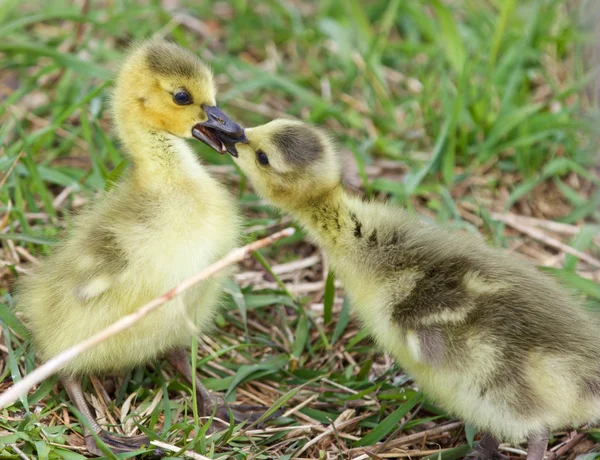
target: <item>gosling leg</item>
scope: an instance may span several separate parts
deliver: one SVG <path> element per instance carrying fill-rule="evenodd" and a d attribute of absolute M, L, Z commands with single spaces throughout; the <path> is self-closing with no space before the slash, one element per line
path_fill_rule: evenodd
<path fill-rule="evenodd" d="M 216 408 L 215 417 L 226 422 L 230 421 L 229 414 L 229 410 L 231 410 L 235 423 L 249 422 L 253 422 L 260 418 L 268 408 L 263 406 L 241 405 L 229 405 L 222 397 L 214 398 L 204 386 L 198 376 L 194 374 L 189 360 L 188 353 L 181 349 L 177 349 L 170 352 L 167 357 L 172 366 L 191 384 L 194 378 L 196 383 L 197 405 L 199 414 L 204 417 L 210 417 Z M 281 411 L 277 411 L 269 418 L 281 415 Z"/>
<path fill-rule="evenodd" d="M 114 453 L 120 453 L 136 451 L 145 446 L 150 446 L 149 438 L 143 435 L 127 437 L 114 435 L 105 430 L 103 430 L 92 414 L 87 403 L 84 398 L 80 380 L 72 377 L 63 377 L 61 380 L 71 400 L 75 405 L 81 414 L 85 417 L 93 431 Z M 86 447 L 89 453 L 99 456 L 104 456 L 104 453 L 97 446 L 95 440 L 87 426 L 84 426 L 84 435 Z"/>
<path fill-rule="evenodd" d="M 206 416 L 211 416 L 215 403 L 214 399 L 210 393 L 201 382 L 201 381 L 193 372 L 192 367 L 188 359 L 188 355 L 183 349 L 177 349 L 170 352 L 167 357 L 168 362 L 181 374 L 191 386 L 194 378 L 196 382 L 196 390 L 197 406 L 199 414 Z"/>
<path fill-rule="evenodd" d="M 529 437 L 528 442 L 528 447 L 527 460 L 543 460 L 544 458 L 548 443 L 550 434 L 549 430 L 546 430 L 545 432 L 538 434 L 533 435 Z"/>
<path fill-rule="evenodd" d="M 496 460 L 507 459 L 509 458 L 498 452 L 499 442 L 495 438 L 488 433 L 486 433 L 473 450 L 467 459 L 472 460 Z"/>

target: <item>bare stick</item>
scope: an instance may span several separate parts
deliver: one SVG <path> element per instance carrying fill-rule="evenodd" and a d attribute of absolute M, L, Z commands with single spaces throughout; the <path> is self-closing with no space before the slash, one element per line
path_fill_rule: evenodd
<path fill-rule="evenodd" d="M 583 228 L 574 225 L 543 219 L 536 218 L 509 213 L 499 213 L 491 212 L 492 219 L 504 221 L 509 220 L 523 223 L 529 225 L 546 229 L 560 234 L 571 235 L 577 235 Z M 600 236 L 593 239 L 600 244 Z"/>
<path fill-rule="evenodd" d="M 564 455 L 584 439 L 585 439 L 588 433 L 578 433 L 570 440 L 554 452 L 551 452 L 548 457 L 549 460 L 553 460 L 559 458 Z"/>
<path fill-rule="evenodd" d="M 7 172 L 0 183 L 0 189 L 3 187 L 6 181 L 22 156 L 25 153 L 22 151 L 20 151 Z"/>
<path fill-rule="evenodd" d="M 332 423 L 325 431 L 314 438 L 308 442 L 297 451 L 294 453 L 294 457 L 299 457 L 301 453 L 307 450 L 311 446 L 319 442 L 323 438 L 330 435 L 333 435 L 337 429 L 341 429 L 358 422 L 369 416 L 368 414 L 366 415 L 361 415 L 344 421 Z"/>
<path fill-rule="evenodd" d="M 443 425 L 437 426 L 428 430 L 404 436 L 405 437 L 398 438 L 390 442 L 387 446 L 389 449 L 398 447 L 402 445 L 409 444 L 420 441 L 424 438 L 428 439 L 445 432 L 454 430 L 463 426 L 464 422 L 458 421 Z M 358 447 L 348 450 L 348 453 L 360 453 L 364 452 L 364 447 Z M 380 444 L 375 444 L 370 448 L 375 448 Z"/>
<path fill-rule="evenodd" d="M 600 261 L 588 254 L 580 251 L 554 238 L 550 237 L 540 230 L 516 221 L 507 216 L 503 216 L 497 215 L 498 220 L 502 220 L 505 224 L 522 233 L 551 247 L 555 248 L 572 255 L 596 267 L 600 267 Z"/>
<path fill-rule="evenodd" d="M 9 445 L 18 455 L 21 459 L 26 460 L 30 460 L 28 456 L 21 450 L 18 448 L 16 444 L 9 444 Z"/>
<path fill-rule="evenodd" d="M 188 289 L 225 268 L 244 259 L 252 252 L 269 245 L 282 238 L 292 235 L 296 231 L 292 228 L 288 228 L 242 247 L 233 249 L 224 257 L 183 282 L 165 294 L 151 301 L 130 314 L 123 317 L 106 328 L 85 340 L 50 359 L 0 395 L 0 409 L 5 408 L 27 393 L 31 388 L 59 370 L 78 356 L 88 350 L 132 326 L 151 312 Z"/>
<path fill-rule="evenodd" d="M 160 441 L 154 440 L 150 443 L 165 450 L 172 452 L 178 452 L 181 450 L 179 447 Z M 196 460 L 210 460 L 209 457 L 204 456 L 195 452 L 188 450 L 183 452 L 183 456 Z"/>

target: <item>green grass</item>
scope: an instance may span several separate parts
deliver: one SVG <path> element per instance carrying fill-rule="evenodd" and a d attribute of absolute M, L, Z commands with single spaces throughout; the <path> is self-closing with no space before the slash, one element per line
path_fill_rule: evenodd
<path fill-rule="evenodd" d="M 93 2 L 88 12 L 65 0 L 28 3 L 8 0 L 0 4 L 0 171 L 5 174 L 16 164 L 0 190 L 0 243 L 3 249 L 0 271 L 0 331 L 4 345 L 0 350 L 0 391 L 34 368 L 34 356 L 24 328 L 11 310 L 10 285 L 30 267 L 30 258 L 46 255 L 75 210 L 114 180 L 123 159 L 107 119 L 110 79 L 128 40 L 163 34 L 207 59 L 218 78 L 220 107 L 248 127 L 286 113 L 327 127 L 347 155 L 349 185 L 377 199 L 386 199 L 419 211 L 428 219 L 486 235 L 494 243 L 518 249 L 587 297 L 592 308 L 600 305 L 599 269 L 572 256 L 556 257 L 557 251 L 493 219 L 492 212 L 507 212 L 543 219 L 533 226 L 577 249 L 599 259 L 600 194 L 596 140 L 598 60 L 590 57 L 592 2 L 549 0 L 398 0 L 363 2 L 356 0 L 295 3 L 275 1 L 187 2 L 175 13 L 162 10 L 159 2 Z M 221 458 L 290 458 L 298 454 L 311 458 L 360 455 L 394 431 L 421 399 L 401 370 L 376 351 L 350 318 L 348 305 L 318 258 L 305 268 L 277 275 L 279 265 L 320 254 L 298 233 L 244 264 L 240 271 L 251 272 L 251 285 L 228 284 L 228 305 L 217 319 L 218 331 L 198 343 L 197 368 L 210 389 L 248 402 L 249 395 L 294 407 L 312 397 L 311 402 L 280 425 L 312 425 L 287 437 L 289 430 L 248 434 L 235 427 L 231 432 L 207 438 L 195 421 L 190 391 L 165 363 L 157 362 L 103 382 L 108 392 L 107 410 L 117 422 L 125 404 L 131 408 L 126 423 L 178 447 Z M 18 459 L 14 444 L 29 458 L 81 458 L 80 424 L 72 414 L 66 425 L 65 392 L 52 379 L 0 415 L 0 455 Z M 268 234 L 283 218 L 260 202 L 227 159 L 195 144 L 204 162 L 238 194 L 251 239 Z M 409 451 L 444 449 L 441 458 L 460 458 L 472 440 L 472 430 L 459 427 L 447 435 L 403 447 Z M 449 422 L 442 413 L 428 403 L 402 429 L 407 434 Z M 302 451 L 305 445 L 340 417 L 358 420 Z M 297 284 L 315 283 L 313 289 L 296 296 Z M 564 224 L 560 233 L 549 227 L 553 221 Z"/>

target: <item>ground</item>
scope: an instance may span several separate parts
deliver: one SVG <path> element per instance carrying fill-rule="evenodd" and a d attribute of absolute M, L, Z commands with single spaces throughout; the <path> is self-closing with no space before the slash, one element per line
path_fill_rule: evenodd
<path fill-rule="evenodd" d="M 217 76 L 219 105 L 247 127 L 287 114 L 324 126 L 338 142 L 346 159 L 345 182 L 350 190 L 416 210 L 427 220 L 482 234 L 492 242 L 527 257 L 588 299 L 590 307 L 600 307 L 600 180 L 597 135 L 598 84 L 594 2 L 548 0 L 308 1 L 243 1 L 223 2 L 50 0 L 43 2 L 6 1 L 0 4 L 0 172 L 0 297 L 0 390 L 4 390 L 36 366 L 26 330 L 11 309 L 12 284 L 50 251 L 59 231 L 105 184 L 117 178 L 123 158 L 110 125 L 108 106 L 111 77 L 129 40 L 155 35 L 169 38 L 192 50 L 209 63 Z M 273 426 L 243 428 L 206 438 L 192 415 L 190 390 L 166 363 L 155 362 L 122 375 L 91 379 L 86 390 L 96 413 L 123 433 L 147 432 L 188 458 L 318 458 L 462 458 L 478 434 L 425 401 L 413 383 L 389 357 L 377 351 L 350 315 L 342 287 L 328 271 L 325 256 L 298 232 L 240 264 L 213 333 L 197 341 L 198 371 L 209 388 L 233 400 L 270 405 L 277 401 L 288 411 Z M 0 455 L 4 458 L 83 458 L 81 424 L 68 408 L 65 391 L 50 378 L 16 405 L 0 411 Z M 229 159 L 194 144 L 207 168 L 236 194 L 245 217 L 245 232 L 248 242 L 290 224 L 289 218 L 280 215 L 260 201 Z M 592 451 L 600 434 L 592 429 L 582 441 L 565 445 L 574 432 L 554 433 L 549 447 L 563 459 Z M 523 459 L 521 446 L 504 446 L 504 454 Z"/>

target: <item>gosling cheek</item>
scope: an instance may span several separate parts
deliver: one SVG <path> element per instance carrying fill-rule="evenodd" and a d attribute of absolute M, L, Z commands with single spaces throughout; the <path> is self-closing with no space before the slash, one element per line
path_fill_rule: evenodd
<path fill-rule="evenodd" d="M 181 130 L 177 133 L 176 134 L 180 137 L 186 139 L 191 139 L 193 138 L 192 133 L 192 131 L 188 129 L 183 129 L 185 130 Z"/>

